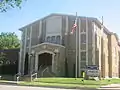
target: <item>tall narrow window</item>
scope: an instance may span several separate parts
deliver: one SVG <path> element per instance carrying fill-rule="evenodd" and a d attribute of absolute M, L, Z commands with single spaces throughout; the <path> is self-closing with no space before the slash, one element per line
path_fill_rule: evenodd
<path fill-rule="evenodd" d="M 86 32 L 86 29 L 81 29 L 81 32 Z"/>
<path fill-rule="evenodd" d="M 81 42 L 81 50 L 86 50 L 86 44 L 84 43 L 82 44 Z"/>
<path fill-rule="evenodd" d="M 51 42 L 54 43 L 55 43 L 56 39 L 55 41 L 55 36 L 52 36 L 51 38 Z"/>
<path fill-rule="evenodd" d="M 86 20 L 84 19 L 82 20 L 81 21 L 81 32 L 86 32 Z"/>
<path fill-rule="evenodd" d="M 81 62 L 81 63 L 80 67 L 83 68 L 87 67 L 86 66 L 86 62 Z"/>
<path fill-rule="evenodd" d="M 60 38 L 59 34 L 56 38 L 56 43 L 59 44 L 60 44 Z"/>
<path fill-rule="evenodd" d="M 51 40 L 50 36 L 47 37 L 47 42 L 50 42 Z"/>
<path fill-rule="evenodd" d="M 81 43 L 86 43 L 86 34 L 81 34 Z"/>
<path fill-rule="evenodd" d="M 86 59 L 86 52 L 81 52 L 81 61 L 84 61 L 85 63 Z"/>

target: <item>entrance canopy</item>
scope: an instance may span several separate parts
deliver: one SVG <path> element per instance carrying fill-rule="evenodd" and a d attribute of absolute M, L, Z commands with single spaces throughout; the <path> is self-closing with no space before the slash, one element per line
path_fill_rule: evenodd
<path fill-rule="evenodd" d="M 45 52 L 55 53 L 53 54 L 60 53 L 65 53 L 65 47 L 61 45 L 49 43 L 44 43 L 40 44 L 37 45 L 33 46 L 32 47 L 31 53 L 32 52 L 39 53 L 37 52 L 41 53 L 40 52 L 42 53 Z"/>
<path fill-rule="evenodd" d="M 44 64 L 48 66 L 50 66 L 51 64 L 52 68 L 52 72 L 53 72 L 57 75 L 64 75 L 64 71 L 65 57 L 65 47 L 61 45 L 49 43 L 41 43 L 43 44 L 39 44 L 37 45 L 32 47 L 31 49 L 31 53 L 34 54 L 35 58 L 31 61 L 35 61 L 35 71 L 38 71 L 38 67 L 40 66 L 39 63 L 40 61 L 40 64 Z M 51 59 L 48 59 L 49 58 Z"/>

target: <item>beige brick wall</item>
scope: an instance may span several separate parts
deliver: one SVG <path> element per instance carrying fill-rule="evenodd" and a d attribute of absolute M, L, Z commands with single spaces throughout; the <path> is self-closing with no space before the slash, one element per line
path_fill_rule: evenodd
<path fill-rule="evenodd" d="M 109 36 L 110 42 L 111 43 L 109 43 L 111 47 L 109 47 L 110 54 L 109 52 L 110 55 L 109 56 L 109 76 L 112 77 L 119 77 L 119 49 L 118 42 L 115 35 L 113 34 Z"/>
<path fill-rule="evenodd" d="M 119 56 L 120 46 L 118 45 L 118 41 L 114 33 L 108 32 L 105 31 L 105 30 L 101 33 L 100 31 L 102 30 L 97 30 L 96 33 L 96 40 L 95 38 L 96 42 L 96 51 L 95 55 L 96 59 L 95 57 L 96 61 L 96 65 L 99 65 L 99 67 L 101 70 L 100 69 L 101 73 L 101 75 L 103 78 L 112 77 L 110 78 L 114 77 L 118 77 L 120 73 L 119 67 L 120 67 L 119 61 L 120 57 Z M 101 43 L 99 43 L 99 39 L 102 39 L 101 40 Z M 102 37 L 100 38 L 100 35 L 102 35 Z M 101 60 L 99 57 L 101 56 Z M 101 61 L 101 65 L 100 63 Z M 101 51 L 101 54 L 100 53 Z"/>
<path fill-rule="evenodd" d="M 101 73 L 102 77 L 106 78 L 107 76 L 108 78 L 108 38 L 106 33 L 104 31 L 103 33 L 102 42 L 101 55 Z"/>
<path fill-rule="evenodd" d="M 94 61 L 94 64 L 99 66 L 101 71 L 101 75 L 104 77 L 109 77 L 107 76 L 114 77 L 118 77 L 119 75 L 120 70 L 118 70 L 119 68 L 119 54 L 118 52 L 120 49 L 117 42 L 118 42 L 115 35 L 113 33 L 112 35 L 104 30 L 102 33 L 101 26 L 96 19 L 87 18 L 88 22 L 87 21 L 88 29 L 88 33 L 84 32 L 86 35 L 87 36 L 88 34 L 88 41 L 86 44 L 82 44 L 80 45 L 81 51 L 84 51 L 88 53 L 88 57 L 86 54 L 87 57 L 86 58 L 87 61 L 88 58 L 88 65 L 93 65 L 93 61 Z M 56 15 L 52 16 L 42 19 L 41 24 L 40 26 L 40 20 L 37 21 L 23 28 L 23 44 L 22 49 L 25 50 L 21 52 L 22 54 L 21 61 L 22 59 L 21 63 L 22 71 L 24 68 L 24 55 L 26 51 L 28 51 L 29 50 L 25 48 L 28 47 L 29 43 L 30 42 L 26 39 L 29 37 L 30 37 L 30 27 L 32 26 L 33 31 L 32 32 L 32 46 L 35 45 L 40 44 L 40 41 L 44 42 L 46 37 L 52 34 L 57 34 L 61 36 L 61 44 L 66 47 L 66 59 L 68 60 L 69 76 L 74 76 L 74 72 L 75 72 L 74 68 L 75 60 L 75 49 L 76 41 L 75 33 L 72 35 L 70 35 L 71 30 L 74 23 L 75 17 L 76 16 L 58 15 L 60 17 L 56 17 Z M 82 34 L 80 34 L 84 29 L 84 31 L 86 31 L 86 18 L 84 17 L 80 17 L 81 20 L 78 20 L 78 30 L 80 27 L 80 32 L 76 34 L 79 34 L 82 36 Z M 98 27 L 98 28 L 97 32 L 93 32 L 93 28 L 92 24 L 93 20 Z M 93 45 L 93 37 L 94 33 L 96 35 L 95 38 L 95 46 L 94 48 Z M 84 64 L 86 64 L 86 61 L 78 64 L 82 65 L 80 67 Z M 93 54 L 93 50 L 95 47 L 95 52 Z M 95 60 L 93 60 L 93 57 L 95 54 Z M 79 21 L 81 21 L 81 25 L 79 25 Z M 25 38 L 25 34 L 27 35 L 27 38 Z M 40 38 L 37 36 L 41 35 Z M 26 46 L 25 43 L 25 39 L 26 41 Z M 26 31 L 28 33 L 25 33 Z M 67 35 L 64 34 L 67 33 Z M 85 48 L 84 49 L 84 50 L 81 49 Z M 88 48 L 88 50 L 85 49 Z M 43 34 L 40 34 L 41 33 Z M 79 51 L 79 48 L 78 49 Z"/>

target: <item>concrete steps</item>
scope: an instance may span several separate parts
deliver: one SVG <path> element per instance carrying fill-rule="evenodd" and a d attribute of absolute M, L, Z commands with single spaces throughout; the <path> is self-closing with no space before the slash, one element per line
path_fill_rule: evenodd
<path fill-rule="evenodd" d="M 51 67 L 52 66 L 44 66 L 46 67 L 41 67 L 38 72 L 38 78 L 41 77 L 54 77 L 56 75 L 52 72 Z"/>

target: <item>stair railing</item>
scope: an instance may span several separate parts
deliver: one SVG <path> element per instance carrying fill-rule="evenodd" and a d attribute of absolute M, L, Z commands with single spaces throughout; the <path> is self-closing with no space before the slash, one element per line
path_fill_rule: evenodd
<path fill-rule="evenodd" d="M 43 76 L 43 73 L 47 70 L 48 72 L 48 67 L 46 67 L 41 73 L 42 75 L 40 76 Z"/>
<path fill-rule="evenodd" d="M 39 70 L 41 69 L 43 65 L 40 65 Z"/>
<path fill-rule="evenodd" d="M 33 77 L 34 75 L 36 80 L 37 78 L 37 73 L 33 73 L 31 76 L 31 82 L 33 79 Z"/>
<path fill-rule="evenodd" d="M 20 73 L 18 73 L 13 76 L 16 78 L 16 79 L 17 84 L 20 80 L 20 77 L 22 77 L 18 74 Z"/>

